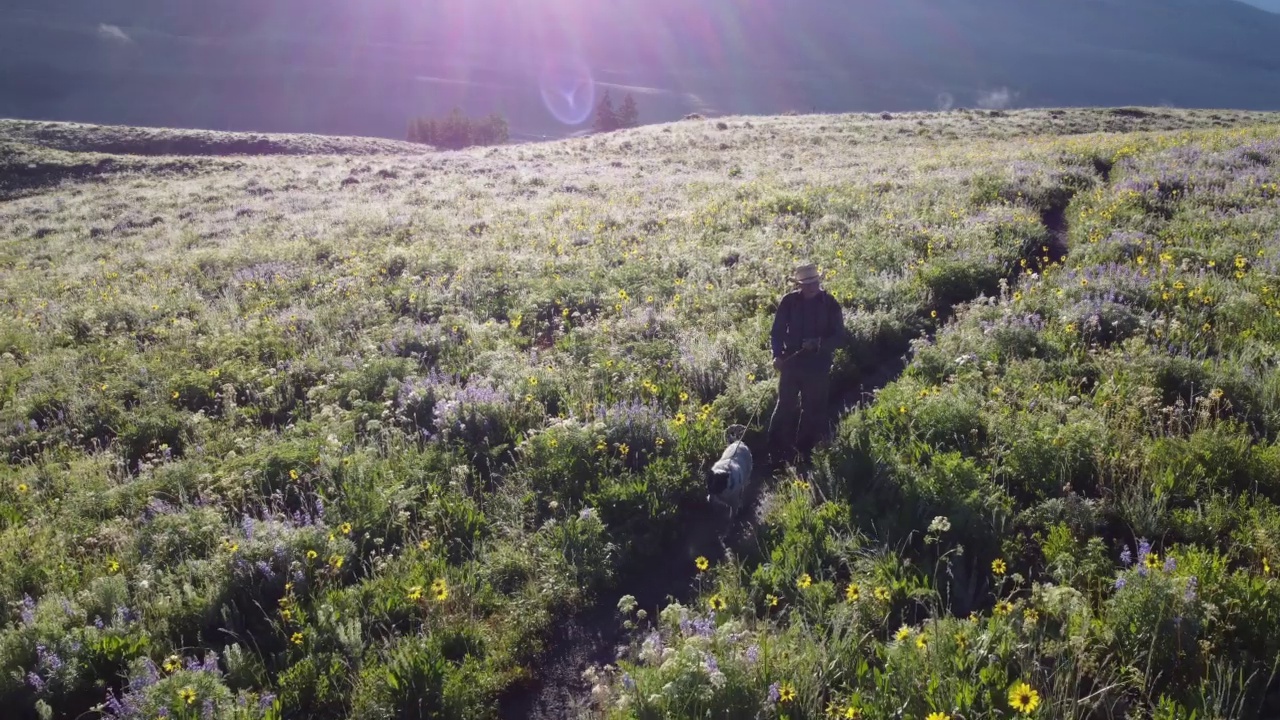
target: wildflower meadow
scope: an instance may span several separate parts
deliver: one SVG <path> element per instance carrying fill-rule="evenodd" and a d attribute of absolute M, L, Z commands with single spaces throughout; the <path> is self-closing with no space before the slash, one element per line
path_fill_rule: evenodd
<path fill-rule="evenodd" d="M 1209 111 L 1078 109 L 694 119 L 563 141 L 437 152 L 352 141 L 274 138 L 281 155 L 245 155 L 197 138 L 185 157 L 125 152 L 153 135 L 0 123 L 0 538 L 0 704 L 12 718 L 913 718 L 1266 718 L 1280 713 L 1280 115 Z M 790 269 L 811 259 L 844 309 L 846 332 L 833 367 L 834 431 L 806 463 L 758 473 L 756 505 L 721 529 L 706 506 L 704 475 L 739 424 L 757 457 L 777 392 L 767 336 Z"/>

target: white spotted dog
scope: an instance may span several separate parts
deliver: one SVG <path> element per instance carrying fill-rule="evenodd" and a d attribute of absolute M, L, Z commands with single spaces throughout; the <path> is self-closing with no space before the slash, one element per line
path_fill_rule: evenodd
<path fill-rule="evenodd" d="M 726 435 L 736 432 L 737 438 L 728 445 L 718 460 L 712 467 L 706 478 L 708 494 L 707 499 L 709 503 L 716 503 L 726 506 L 730 512 L 730 517 L 735 516 L 739 510 L 753 470 L 753 457 L 749 447 L 740 439 L 746 428 L 740 425 L 734 425 L 729 428 Z"/>

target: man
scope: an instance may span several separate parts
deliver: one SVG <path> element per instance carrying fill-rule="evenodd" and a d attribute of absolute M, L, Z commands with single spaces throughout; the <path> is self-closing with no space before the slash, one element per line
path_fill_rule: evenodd
<path fill-rule="evenodd" d="M 772 460 L 789 459 L 798 451 L 809 452 L 827 430 L 827 407 L 833 354 L 844 334 L 842 310 L 837 300 L 822 288 L 820 273 L 815 265 L 806 263 L 798 266 L 791 278 L 798 288 L 783 297 L 776 311 L 771 334 L 773 366 L 779 373 L 778 399 L 768 430 Z M 796 411 L 800 411 L 799 440 L 796 436 Z"/>

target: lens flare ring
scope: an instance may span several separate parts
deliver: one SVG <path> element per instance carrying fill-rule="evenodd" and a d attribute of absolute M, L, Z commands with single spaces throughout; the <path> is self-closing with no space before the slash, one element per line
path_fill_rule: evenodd
<path fill-rule="evenodd" d="M 548 112 L 560 122 L 567 125 L 578 125 L 584 122 L 590 117 L 595 104 L 595 85 L 589 68 L 577 58 L 557 58 L 548 61 L 544 66 L 539 79 L 539 86 L 543 103 Z"/>

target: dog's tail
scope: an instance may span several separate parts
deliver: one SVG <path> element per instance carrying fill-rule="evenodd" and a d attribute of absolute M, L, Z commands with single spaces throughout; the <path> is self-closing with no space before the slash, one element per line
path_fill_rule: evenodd
<path fill-rule="evenodd" d="M 727 427 L 725 433 L 726 442 L 731 443 L 740 441 L 744 437 L 747 430 L 747 426 L 739 424 L 735 424 Z"/>

